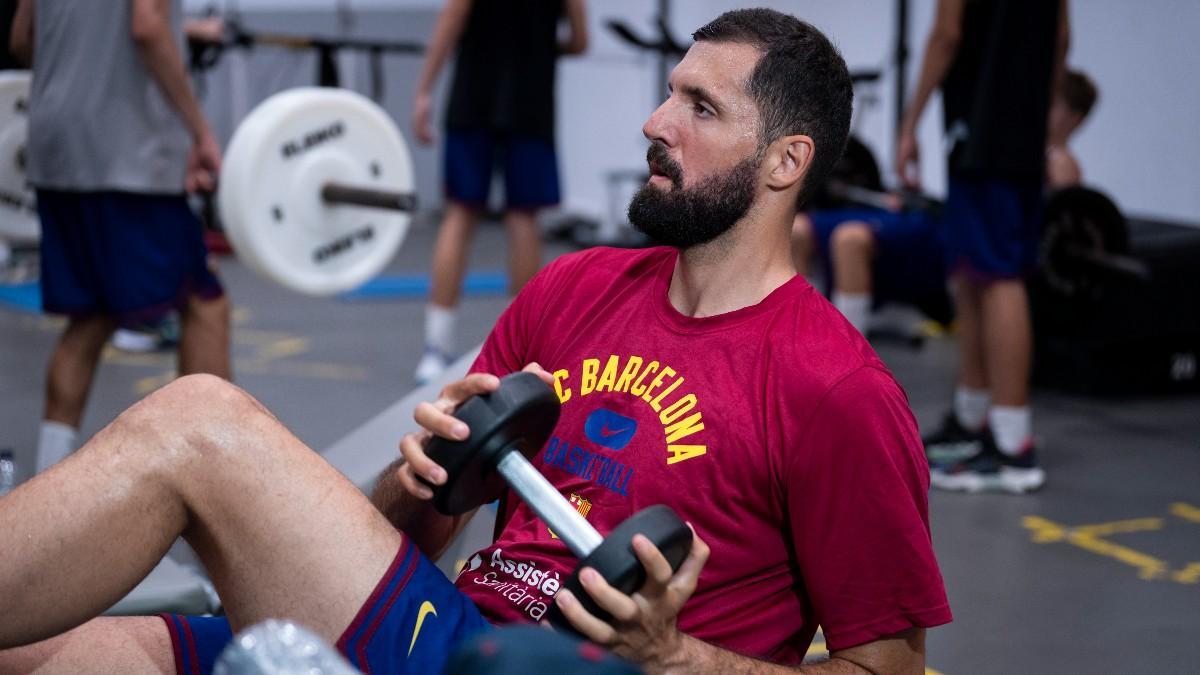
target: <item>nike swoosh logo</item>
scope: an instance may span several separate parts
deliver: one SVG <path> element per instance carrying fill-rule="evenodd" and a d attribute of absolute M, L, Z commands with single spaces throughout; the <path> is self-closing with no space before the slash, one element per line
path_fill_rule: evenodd
<path fill-rule="evenodd" d="M 411 656 L 414 647 L 426 617 L 431 614 L 435 617 L 438 615 L 433 604 L 429 601 L 424 601 L 419 609 L 416 622 L 407 656 Z"/>
<path fill-rule="evenodd" d="M 600 431 L 601 436 L 606 438 L 623 433 L 629 430 L 629 428 L 620 428 L 616 430 L 610 430 L 608 426 L 604 425 Z"/>

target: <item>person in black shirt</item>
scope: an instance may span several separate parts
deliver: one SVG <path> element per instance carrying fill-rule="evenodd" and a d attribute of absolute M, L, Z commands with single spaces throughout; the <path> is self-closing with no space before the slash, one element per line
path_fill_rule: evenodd
<path fill-rule="evenodd" d="M 451 50 L 456 50 L 456 65 L 446 113 L 443 163 L 446 205 L 433 256 L 431 302 L 427 310 L 424 354 L 415 373 L 418 382 L 427 382 L 445 369 L 454 353 L 454 325 L 470 237 L 477 219 L 487 206 L 493 171 L 501 167 L 505 181 L 505 223 L 509 237 L 510 292 L 515 294 L 540 267 L 540 244 L 535 217 L 539 209 L 558 204 L 560 197 L 555 150 L 555 72 L 558 55 L 583 53 L 588 41 L 583 0 L 449 0 L 439 17 L 420 77 L 414 105 L 413 122 L 417 139 L 423 144 L 432 144 L 432 87 Z M 565 42 L 559 42 L 558 27 L 564 16 L 570 26 Z"/>
<path fill-rule="evenodd" d="M 954 406 L 942 429 L 926 438 L 934 487 L 966 491 L 995 490 L 1022 493 L 1039 488 L 1046 479 L 1034 452 L 1029 401 L 1029 385 L 1032 337 L 1023 277 L 1036 262 L 1046 159 L 1047 119 L 1053 83 L 1062 76 L 1069 33 L 1066 0 L 939 0 L 915 95 L 905 113 L 896 156 L 896 172 L 907 187 L 918 188 L 916 126 L 935 87 L 942 86 L 947 138 L 950 142 L 947 203 L 945 208 L 947 261 L 953 279 L 959 332 L 960 369 Z M 965 447 L 974 450 L 967 458 L 942 464 L 939 458 L 947 447 Z"/>

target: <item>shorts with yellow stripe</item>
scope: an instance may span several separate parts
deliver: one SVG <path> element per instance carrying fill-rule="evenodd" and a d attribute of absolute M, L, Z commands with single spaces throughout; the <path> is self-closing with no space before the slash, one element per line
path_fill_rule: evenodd
<path fill-rule="evenodd" d="M 362 673 L 438 673 L 461 642 L 481 632 L 492 629 L 473 604 L 405 537 L 391 565 L 335 646 Z M 232 633 L 225 617 L 198 617 L 162 614 L 170 633 L 175 655 L 176 672 L 182 675 L 210 675 L 222 650 L 232 641 Z"/>

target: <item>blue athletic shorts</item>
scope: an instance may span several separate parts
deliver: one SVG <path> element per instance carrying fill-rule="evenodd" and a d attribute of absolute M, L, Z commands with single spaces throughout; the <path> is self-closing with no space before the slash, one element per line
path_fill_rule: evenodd
<path fill-rule="evenodd" d="M 875 208 L 854 208 L 815 210 L 810 212 L 817 248 L 823 260 L 825 289 L 831 294 L 833 286 L 833 266 L 830 244 L 833 231 L 839 224 L 855 221 L 863 222 L 871 229 L 876 241 L 876 253 L 872 265 L 873 303 L 877 307 L 891 303 L 913 305 L 931 319 L 947 324 L 953 317 L 952 302 L 946 286 L 947 275 L 945 245 L 943 239 L 942 220 L 926 212 L 894 212 Z"/>
<path fill-rule="evenodd" d="M 213 299 L 223 294 L 222 286 L 208 266 L 201 224 L 182 195 L 153 195 L 112 192 L 73 192 L 37 190 L 37 199 L 41 230 L 41 284 L 43 309 L 50 313 L 73 315 L 102 314 L 112 316 L 123 324 L 154 324 L 174 308 L 181 308 L 190 295 Z"/>
<path fill-rule="evenodd" d="M 950 177 L 944 215 L 946 226 L 947 264 L 952 273 L 964 273 L 978 281 L 1021 278 L 1035 267 L 1038 258 L 1043 202 L 1043 186 L 1039 180 L 1013 180 L 999 178 L 955 175 Z"/>
<path fill-rule="evenodd" d="M 505 207 L 511 209 L 536 209 L 556 205 L 560 202 L 560 190 L 555 149 L 553 143 L 537 138 L 506 136 L 485 130 L 464 130 L 457 129 L 446 132 L 443 163 L 446 195 L 448 199 L 482 210 L 487 207 L 493 174 L 498 167 L 503 173 L 506 196 Z"/>
<path fill-rule="evenodd" d="M 492 628 L 469 598 L 461 593 L 406 537 L 390 567 L 336 644 L 337 650 L 363 673 L 440 673 L 457 646 L 471 637 Z M 225 617 L 193 617 L 163 614 L 174 648 L 176 671 L 179 675 L 209 675 L 221 652 L 232 639 L 231 629 Z"/>

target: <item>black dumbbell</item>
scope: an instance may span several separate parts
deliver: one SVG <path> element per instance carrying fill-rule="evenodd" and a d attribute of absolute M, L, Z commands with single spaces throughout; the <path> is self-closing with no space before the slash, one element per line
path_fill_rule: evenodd
<path fill-rule="evenodd" d="M 442 486 L 433 486 L 435 507 L 445 515 L 458 515 L 501 497 L 506 482 L 582 562 L 562 587 L 570 589 L 588 611 L 605 621 L 612 618 L 597 606 L 578 581 L 578 570 L 591 566 L 616 589 L 631 595 L 643 586 L 647 575 L 631 545 L 633 535 L 640 533 L 653 542 L 676 571 L 692 549 L 692 530 L 669 508 L 663 505 L 649 506 L 626 519 L 604 538 L 599 534 L 529 461 L 539 452 L 557 423 L 560 405 L 556 393 L 534 374 L 521 372 L 504 377 L 496 391 L 469 399 L 453 414 L 471 429 L 470 437 L 459 442 L 435 437 L 426 449 L 427 456 L 446 470 L 448 478 Z M 552 606 L 550 612 L 550 622 L 569 629 L 566 619 Z"/>

